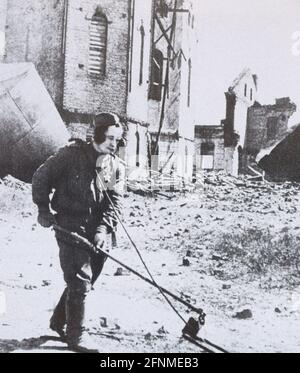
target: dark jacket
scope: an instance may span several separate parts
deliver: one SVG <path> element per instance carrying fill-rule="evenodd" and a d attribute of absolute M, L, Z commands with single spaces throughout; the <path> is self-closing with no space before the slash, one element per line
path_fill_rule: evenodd
<path fill-rule="evenodd" d="M 49 158 L 36 172 L 33 177 L 32 186 L 33 201 L 38 207 L 40 211 L 49 211 L 49 206 L 60 215 L 67 216 L 77 216 L 87 220 L 88 224 L 94 228 L 95 232 L 102 232 L 105 227 L 108 234 L 114 231 L 118 222 L 116 212 L 121 215 L 121 201 L 125 183 L 125 168 L 119 159 L 111 155 L 105 156 L 105 161 L 97 165 L 101 180 L 97 179 L 96 168 L 96 163 L 99 158 L 100 154 L 96 152 L 91 144 L 79 143 L 62 148 L 57 154 Z M 104 171 L 104 175 L 113 175 L 110 184 L 106 184 L 102 175 Z M 106 193 L 102 190 L 109 186 Z M 53 196 L 50 201 L 50 196 L 54 190 Z M 110 198 L 114 206 L 110 203 L 109 198 Z"/>

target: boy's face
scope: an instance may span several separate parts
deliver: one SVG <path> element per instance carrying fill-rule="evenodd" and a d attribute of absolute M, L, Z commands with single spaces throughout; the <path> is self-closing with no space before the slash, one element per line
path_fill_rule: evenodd
<path fill-rule="evenodd" d="M 118 143 L 122 138 L 123 131 L 122 128 L 114 126 L 110 126 L 107 130 L 105 134 L 105 136 L 106 140 L 101 144 L 94 142 L 93 141 L 93 145 L 95 149 L 98 153 L 105 154 L 113 154 L 117 151 L 117 147 Z"/>

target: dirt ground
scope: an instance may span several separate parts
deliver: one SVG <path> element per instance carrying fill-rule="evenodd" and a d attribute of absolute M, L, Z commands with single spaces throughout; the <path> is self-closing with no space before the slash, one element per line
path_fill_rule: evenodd
<path fill-rule="evenodd" d="M 199 334 L 231 352 L 300 352 L 300 278 L 297 240 L 300 227 L 299 206 L 299 187 L 288 183 L 280 185 L 225 181 L 213 177 L 207 180 L 206 188 L 193 193 L 167 194 L 171 199 L 161 196 L 154 198 L 128 193 L 124 201 L 124 221 L 156 280 L 160 285 L 183 297 L 193 304 L 204 309 L 207 315 L 207 323 Z M 9 177 L 0 182 L 0 240 L 1 244 L 0 271 L 0 352 L 70 352 L 48 328 L 51 313 L 64 287 L 53 230 L 44 230 L 36 225 L 36 210 L 31 201 L 31 187 Z M 118 266 L 109 260 L 88 301 L 88 329 L 103 353 L 160 352 L 200 352 L 199 348 L 181 338 L 183 323 L 164 300 L 158 291 L 126 271 L 117 276 Z M 119 228 L 118 241 L 120 246 L 111 253 L 146 276 L 145 271 L 135 251 Z M 192 316 L 183 305 L 173 302 L 185 320 Z M 279 246 L 278 261 L 274 265 L 270 250 Z M 222 243 L 233 237 L 230 254 Z M 247 241 L 247 231 L 259 232 Z M 293 247 L 284 247 L 287 238 L 293 243 Z M 281 237 L 282 241 L 271 246 L 271 241 Z M 267 250 L 261 251 L 259 246 L 265 246 Z"/>

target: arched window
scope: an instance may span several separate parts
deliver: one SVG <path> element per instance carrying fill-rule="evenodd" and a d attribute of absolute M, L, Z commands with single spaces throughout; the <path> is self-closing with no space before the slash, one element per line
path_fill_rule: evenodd
<path fill-rule="evenodd" d="M 160 50 L 156 49 L 154 49 L 152 59 L 151 70 L 150 85 L 149 98 L 157 101 L 161 101 L 162 96 L 163 74 L 163 63 L 164 61 L 163 54 Z"/>
<path fill-rule="evenodd" d="M 89 58 L 88 71 L 89 75 L 97 77 L 101 77 L 105 76 L 106 70 L 106 65 L 107 43 L 107 38 L 108 24 L 106 16 L 98 12 L 92 17 L 90 24 L 89 47 Z"/>

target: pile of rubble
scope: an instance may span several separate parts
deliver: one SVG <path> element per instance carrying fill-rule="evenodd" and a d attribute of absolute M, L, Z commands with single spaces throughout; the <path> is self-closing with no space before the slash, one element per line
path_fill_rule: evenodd
<path fill-rule="evenodd" d="M 138 174 L 136 178 L 135 175 L 131 173 L 128 174 L 130 175 L 127 179 L 127 186 L 129 190 L 135 193 L 148 195 L 155 194 L 161 192 L 174 192 L 191 191 L 195 189 L 195 184 L 192 183 L 179 176 L 174 174 L 172 175 L 151 170 L 151 171 L 143 173 L 141 178 Z"/>
<path fill-rule="evenodd" d="M 2 213 L 9 213 L 12 217 L 15 211 L 17 217 L 17 212 L 28 213 L 32 211 L 33 207 L 31 195 L 31 185 L 18 180 L 11 176 L 7 176 L 0 180 L 0 209 Z"/>
<path fill-rule="evenodd" d="M 31 189 L 31 185 L 23 182 L 9 175 L 2 179 L 0 179 L 0 185 L 3 189 L 3 187 L 7 187 L 15 190 L 24 191 L 30 191 Z"/>
<path fill-rule="evenodd" d="M 163 195 L 171 198 L 176 193 L 182 193 L 191 192 L 197 194 L 202 202 L 208 202 L 211 208 L 222 205 L 234 212 L 241 212 L 245 211 L 263 214 L 275 213 L 279 211 L 290 213 L 296 213 L 299 199 L 300 184 L 291 182 L 276 183 L 265 181 L 257 181 L 250 176 L 239 176 L 238 178 L 228 175 L 223 172 L 210 172 L 198 174 L 193 182 L 188 182 L 179 177 L 173 177 L 156 172 L 152 172 L 150 177 L 142 179 L 128 179 L 127 184 L 128 190 L 137 194 L 146 195 Z"/>
<path fill-rule="evenodd" d="M 275 213 L 279 211 L 283 211 L 289 213 L 296 213 L 299 200 L 300 184 L 291 182 L 277 183 L 272 183 L 265 181 L 254 181 L 248 176 L 241 176 L 237 178 L 220 173 L 210 173 L 205 175 L 203 193 L 203 197 L 215 203 L 226 202 L 230 203 L 233 211 L 244 211 L 246 207 L 248 212 L 253 212 L 262 214 Z"/>

